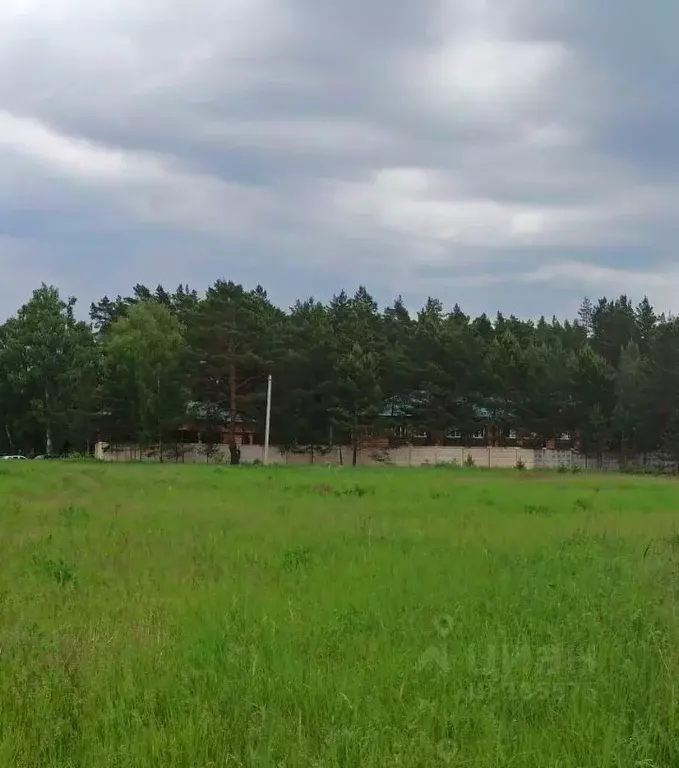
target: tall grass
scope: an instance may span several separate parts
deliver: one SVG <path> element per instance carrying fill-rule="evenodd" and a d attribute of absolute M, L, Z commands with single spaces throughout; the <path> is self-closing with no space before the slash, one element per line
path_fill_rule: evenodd
<path fill-rule="evenodd" d="M 678 651 L 679 486 L 671 480 L 455 469 L 309 470 L 37 463 L 0 467 L 0 765 L 27 768 L 206 768 L 210 766 L 516 766 L 520 768 L 669 766 L 679 764 Z"/>

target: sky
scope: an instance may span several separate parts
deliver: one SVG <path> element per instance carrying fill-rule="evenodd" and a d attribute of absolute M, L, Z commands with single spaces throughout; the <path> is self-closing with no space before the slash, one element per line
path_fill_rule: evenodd
<path fill-rule="evenodd" d="M 82 311 L 103 295 L 129 294 L 137 282 L 171 288 L 183 282 L 201 291 L 220 278 L 264 287 L 280 307 L 311 295 L 322 300 L 364 284 L 382 306 L 400 295 L 414 311 L 432 295 L 471 314 L 503 312 L 525 317 L 574 317 L 582 297 L 629 295 L 636 303 L 646 294 L 658 311 L 679 311 L 679 202 L 679 102 L 677 98 L 679 5 L 663 0 L 646 5 L 628 0 L 187 0 L 1 0 L 0 25 L 0 316 L 12 314 L 43 281 L 79 298 Z"/>

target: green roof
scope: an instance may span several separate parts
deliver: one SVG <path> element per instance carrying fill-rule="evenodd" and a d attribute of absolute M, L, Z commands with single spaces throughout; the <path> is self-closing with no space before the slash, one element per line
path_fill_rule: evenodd
<path fill-rule="evenodd" d="M 381 415 L 386 418 L 410 418 L 412 411 L 426 404 L 427 391 L 419 391 L 406 398 L 395 398 L 384 403 Z M 490 405 L 480 405 L 476 403 L 468 403 L 475 417 L 481 420 L 489 421 L 502 415 L 506 416 L 511 415 L 508 410 L 507 404 L 502 401 L 489 399 Z M 459 398 L 458 405 L 464 405 L 465 401 Z"/>
<path fill-rule="evenodd" d="M 230 420 L 229 411 L 216 403 L 209 402 L 205 403 L 198 401 L 191 401 L 187 404 L 186 411 L 188 417 L 198 420 L 206 421 L 210 420 L 219 423 L 227 424 Z M 243 421 L 241 416 L 237 414 L 235 420 L 238 424 Z"/>

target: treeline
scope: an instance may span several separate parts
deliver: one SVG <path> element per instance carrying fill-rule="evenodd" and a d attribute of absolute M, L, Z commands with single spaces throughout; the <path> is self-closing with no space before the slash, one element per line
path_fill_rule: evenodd
<path fill-rule="evenodd" d="M 56 288 L 43 285 L 0 329 L 0 451 L 26 453 L 87 450 L 99 435 L 111 443 L 133 441 L 145 446 L 172 439 L 187 420 L 198 422 L 207 439 L 225 427 L 229 443 L 235 442 L 237 424 L 263 425 L 267 374 L 274 375 L 272 441 L 280 445 L 326 445 L 330 442 L 357 441 L 369 430 L 388 429 L 434 436 L 453 429 L 469 435 L 490 419 L 504 430 L 524 430 L 541 441 L 566 432 L 577 436 L 584 451 L 612 450 L 631 454 L 661 450 L 679 457 L 679 320 L 656 315 L 647 298 L 634 306 L 626 296 L 583 303 L 577 319 L 528 321 L 513 316 L 469 317 L 457 305 L 450 311 L 433 298 L 413 317 L 400 299 L 381 310 L 364 287 L 351 296 L 340 292 L 327 305 L 307 298 L 285 312 L 273 305 L 262 287 L 250 291 L 232 282 L 218 281 L 202 295 L 181 285 L 174 292 L 137 285 L 130 297 L 104 298 L 90 307 L 90 323 L 76 319 L 73 299 L 63 300 Z"/>

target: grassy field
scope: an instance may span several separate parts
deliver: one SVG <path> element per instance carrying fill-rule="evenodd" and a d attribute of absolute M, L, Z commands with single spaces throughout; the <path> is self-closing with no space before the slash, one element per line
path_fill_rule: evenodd
<path fill-rule="evenodd" d="M 518 768 L 661 767 L 679 765 L 679 531 L 679 483 L 655 478 L 549 475 L 457 469 L 390 470 L 225 468 L 201 466 L 25 463 L 0 466 L 0 766 L 31 768 L 201 768 L 229 766 L 514 766 Z"/>

